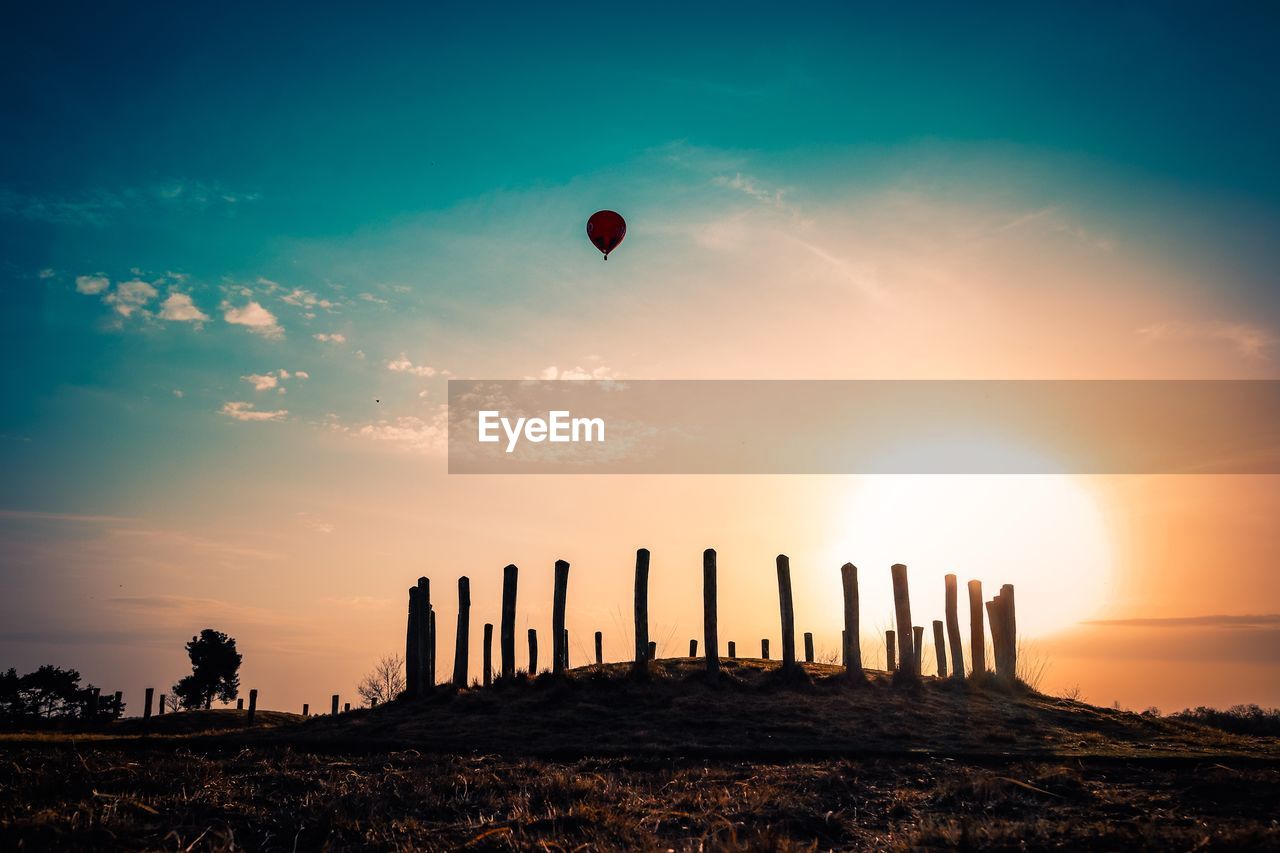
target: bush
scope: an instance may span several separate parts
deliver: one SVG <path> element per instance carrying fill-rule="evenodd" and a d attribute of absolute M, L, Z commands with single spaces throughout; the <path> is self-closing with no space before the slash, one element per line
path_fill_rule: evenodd
<path fill-rule="evenodd" d="M 1231 733 L 1247 735 L 1280 736 L 1280 709 L 1275 708 L 1265 709 L 1255 704 L 1233 706 L 1227 710 L 1223 710 L 1201 706 L 1194 709 L 1186 709 L 1178 713 L 1171 715 L 1172 719 L 1194 722 L 1218 728 Z"/>

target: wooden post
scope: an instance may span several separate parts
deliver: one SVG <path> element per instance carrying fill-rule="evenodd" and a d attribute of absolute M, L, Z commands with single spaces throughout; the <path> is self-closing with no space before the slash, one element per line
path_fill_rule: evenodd
<path fill-rule="evenodd" d="M 785 671 L 795 669 L 794 614 L 790 575 L 789 558 L 785 555 L 779 555 L 776 559 L 780 602 L 782 637 L 782 666 Z"/>
<path fill-rule="evenodd" d="M 350 712 L 351 708 L 349 701 L 348 703 L 344 703 L 344 707 L 343 709 L 344 713 L 346 713 Z"/>
<path fill-rule="evenodd" d="M 144 719 L 149 719 L 152 715 L 152 711 L 154 692 L 154 688 L 150 687 L 145 689 L 144 712 Z"/>
<path fill-rule="evenodd" d="M 563 643 L 564 669 L 567 670 L 571 668 L 569 646 L 569 631 L 566 629 L 563 633 Z"/>
<path fill-rule="evenodd" d="M 331 698 L 331 715 L 338 715 L 339 702 L 340 698 L 339 694 L 333 694 Z"/>
<path fill-rule="evenodd" d="M 1001 587 L 1001 595 L 1003 603 L 1004 629 L 1006 640 L 1006 652 L 1008 659 L 1009 674 L 1011 679 L 1017 679 L 1017 659 L 1018 653 L 1017 642 L 1014 585 L 1006 584 Z"/>
<path fill-rule="evenodd" d="M 647 648 L 647 660 L 656 660 L 657 649 L 656 648 L 656 641 L 649 641 Z"/>
<path fill-rule="evenodd" d="M 246 718 L 246 724 L 251 727 L 255 721 L 258 690 L 255 688 L 249 691 L 249 705 Z"/>
<path fill-rule="evenodd" d="M 803 634 L 805 653 L 805 661 L 808 663 L 814 663 L 814 644 L 812 632 L 806 632 Z"/>
<path fill-rule="evenodd" d="M 567 642 L 565 628 L 565 616 L 569 563 L 563 560 L 556 560 L 554 571 L 553 622 L 552 627 L 553 649 L 553 673 L 560 674 L 567 668 Z"/>
<path fill-rule="evenodd" d="M 437 675 L 437 648 L 436 615 L 434 608 L 429 611 L 429 633 L 428 645 L 429 659 L 427 673 L 427 682 L 423 687 L 428 690 L 435 687 Z"/>
<path fill-rule="evenodd" d="M 717 555 L 715 549 L 705 549 L 703 556 L 703 588 L 704 642 L 706 658 L 706 672 L 714 677 L 719 671 L 718 617 L 717 566 Z M 696 640 L 691 646 L 696 652 Z"/>
<path fill-rule="evenodd" d="M 729 641 L 727 645 L 728 647 L 728 657 L 731 659 L 736 659 L 736 643 L 733 641 Z"/>
<path fill-rule="evenodd" d="M 633 669 L 637 671 L 646 671 L 646 661 L 653 658 L 648 637 L 648 581 L 650 553 L 646 548 L 637 549 L 636 560 L 634 594 L 635 647 Z"/>
<path fill-rule="evenodd" d="M 501 647 L 501 677 L 505 679 L 513 678 L 516 670 L 515 651 L 515 626 L 517 599 L 518 568 L 514 565 L 508 565 L 504 569 L 503 582 L 500 643 Z"/>
<path fill-rule="evenodd" d="M 603 666 L 602 640 L 602 631 L 596 631 L 594 636 L 595 654 L 595 661 L 597 666 Z"/>
<path fill-rule="evenodd" d="M 971 672 L 973 677 L 978 677 L 986 672 L 985 653 L 985 636 L 983 620 L 983 610 L 982 585 L 980 580 L 969 580 L 968 585 L 970 609 L 970 642 Z"/>
<path fill-rule="evenodd" d="M 924 630 L 923 626 L 913 626 L 914 671 L 918 676 L 922 671 L 922 663 L 923 641 Z"/>
<path fill-rule="evenodd" d="M 157 715 L 162 715 L 165 713 L 166 701 L 166 694 L 160 694 L 158 704 L 158 711 Z"/>
<path fill-rule="evenodd" d="M 93 687 L 90 691 L 84 707 L 83 714 L 85 718 L 92 719 L 98 716 L 100 705 L 100 688 Z"/>
<path fill-rule="evenodd" d="M 885 636 L 886 646 L 886 667 L 888 672 L 895 672 L 897 668 L 896 663 L 896 632 L 892 630 L 886 630 Z"/>
<path fill-rule="evenodd" d="M 309 703 L 304 703 L 302 710 L 302 715 L 305 717 L 309 717 Z"/>
<path fill-rule="evenodd" d="M 942 620 L 932 620 L 937 670 L 937 675 L 939 679 L 945 679 L 948 673 L 947 666 L 947 658 L 946 643 L 944 637 L 944 629 Z"/>
<path fill-rule="evenodd" d="M 237 710 L 239 711 L 244 710 L 244 698 L 237 698 Z"/>
<path fill-rule="evenodd" d="M 1000 603 L 998 596 L 985 603 L 985 607 L 990 625 L 990 629 L 992 637 L 992 651 L 996 677 L 1002 677 L 1006 676 L 1003 654 L 1003 637 L 1002 630 L 1003 626 L 999 607 Z"/>
<path fill-rule="evenodd" d="M 530 628 L 528 632 L 529 661 L 528 670 L 530 676 L 536 676 L 538 671 L 537 661 L 538 659 L 538 646 L 536 629 Z"/>
<path fill-rule="evenodd" d="M 763 638 L 761 641 L 761 656 L 763 660 L 769 660 L 770 656 L 769 639 Z"/>
<path fill-rule="evenodd" d="M 950 648 L 950 661 L 951 677 L 956 678 L 964 678 L 965 672 L 961 634 L 958 619 L 958 603 L 957 578 L 955 574 L 946 574 L 945 579 L 945 609 L 946 625 Z"/>
<path fill-rule="evenodd" d="M 907 567 L 903 564 L 894 564 L 891 568 L 891 572 L 896 614 L 896 636 L 898 644 L 898 671 L 903 678 L 910 679 L 916 675 L 913 636 L 913 626 L 911 617 Z"/>
<path fill-rule="evenodd" d="M 119 719 L 122 713 L 123 705 L 123 691 L 116 691 L 114 694 L 114 704 L 112 712 L 112 718 Z"/>
<path fill-rule="evenodd" d="M 689 658 L 697 658 L 697 648 L 698 642 L 696 638 L 694 639 L 690 639 L 689 644 Z"/>
<path fill-rule="evenodd" d="M 455 644 L 455 655 L 452 682 L 456 688 L 465 688 L 468 682 L 469 654 L 469 617 L 470 601 L 469 578 L 464 576 L 458 579 L 458 614 Z"/>
<path fill-rule="evenodd" d="M 863 672 L 860 639 L 859 593 L 856 567 L 851 563 L 845 563 L 841 568 L 844 608 L 844 628 L 842 632 L 842 663 L 845 667 L 847 676 L 857 680 L 866 680 Z"/>
<path fill-rule="evenodd" d="M 410 697 L 420 695 L 418 655 L 419 651 L 419 593 L 417 585 L 409 588 L 408 595 L 408 619 L 406 635 L 405 667 L 406 671 L 406 691 Z"/>
<path fill-rule="evenodd" d="M 430 634 L 430 615 L 432 611 L 429 579 L 424 576 L 418 579 L 417 584 L 418 592 L 417 625 L 415 633 L 417 648 L 415 653 L 416 667 L 416 695 L 425 695 L 428 689 L 433 686 L 433 673 L 428 673 L 431 669 Z"/>
<path fill-rule="evenodd" d="M 492 650 L 493 628 L 492 623 L 485 623 L 483 627 L 484 644 L 483 645 L 483 665 L 482 682 L 484 686 L 490 686 L 492 682 Z"/>

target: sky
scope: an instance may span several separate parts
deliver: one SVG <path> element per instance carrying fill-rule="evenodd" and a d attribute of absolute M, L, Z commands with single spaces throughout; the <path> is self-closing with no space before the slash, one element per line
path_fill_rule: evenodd
<path fill-rule="evenodd" d="M 579 661 L 598 629 L 612 658 L 628 654 L 632 557 L 639 546 L 653 551 L 653 633 L 673 654 L 699 633 L 701 549 L 721 551 L 722 637 L 745 647 L 777 632 L 773 556 L 791 554 L 800 620 L 826 650 L 837 648 L 839 564 L 851 559 L 863 576 L 868 666 L 884 658 L 872 635 L 889 624 L 888 564 L 909 564 L 920 612 L 939 619 L 943 573 L 1016 584 L 1028 655 L 1045 662 L 1044 688 L 1135 708 L 1280 701 L 1277 479 L 1264 476 L 941 478 L 447 475 L 445 459 L 448 378 L 846 379 L 1279 378 L 1280 187 L 1274 10 L 1251 5 L 1039 8 L 820 4 L 785 14 L 762 4 L 623 7 L 529 5 L 479 13 L 421 5 L 180 8 L 156 5 L 15 10 L 0 37 L 0 396 L 0 666 L 65 665 L 133 697 L 174 683 L 187 665 L 182 643 L 205 626 L 232 633 L 245 656 L 242 680 L 270 707 L 318 706 L 403 645 L 405 590 L 420 573 L 431 577 L 441 621 L 452 626 L 457 576 L 473 579 L 473 629 L 496 619 L 502 566 L 521 566 L 521 625 L 549 630 L 552 562 L 572 562 L 569 623 Z M 603 207 L 627 216 L 628 238 L 605 265 L 584 237 L 585 217 Z"/>

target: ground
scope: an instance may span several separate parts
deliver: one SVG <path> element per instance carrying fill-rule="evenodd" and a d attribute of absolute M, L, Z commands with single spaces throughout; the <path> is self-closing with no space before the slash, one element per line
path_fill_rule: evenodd
<path fill-rule="evenodd" d="M 710 683 L 691 659 L 661 662 L 647 681 L 628 678 L 625 667 L 581 668 L 566 679 L 547 676 L 458 693 L 443 689 L 427 700 L 310 719 L 265 713 L 251 730 L 236 711 L 191 712 L 117 723 L 99 732 L 6 735 L 0 738 L 0 847 L 30 849 L 74 847 L 289 850 L 366 847 L 411 849 L 789 849 L 954 847 L 1019 848 L 1280 848 L 1274 805 L 1280 801 L 1280 741 L 1045 697 L 1024 688 L 928 681 L 908 690 L 875 673 L 867 686 L 849 686 L 836 668 L 812 665 L 800 679 L 782 677 L 775 664 L 740 660 Z"/>

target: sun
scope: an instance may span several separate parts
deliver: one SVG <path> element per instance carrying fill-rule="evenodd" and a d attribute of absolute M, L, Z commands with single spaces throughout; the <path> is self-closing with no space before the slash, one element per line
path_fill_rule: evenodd
<path fill-rule="evenodd" d="M 1101 611 L 1111 588 L 1113 554 L 1109 534 L 1097 499 L 1084 478 L 1059 475 L 1033 476 L 947 476 L 889 476 L 860 478 L 847 493 L 832 522 L 838 526 L 828 558 L 833 563 L 852 562 L 859 567 L 863 625 L 868 630 L 891 625 L 892 600 L 888 566 L 899 561 L 910 569 L 913 622 L 928 627 L 932 620 L 944 618 L 944 574 L 955 572 L 961 585 L 961 630 L 968 632 L 966 581 L 981 579 L 985 599 L 994 595 L 1005 582 L 1015 584 L 1020 636 L 1036 636 L 1068 627 Z"/>

